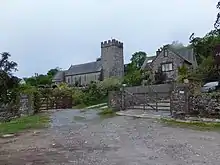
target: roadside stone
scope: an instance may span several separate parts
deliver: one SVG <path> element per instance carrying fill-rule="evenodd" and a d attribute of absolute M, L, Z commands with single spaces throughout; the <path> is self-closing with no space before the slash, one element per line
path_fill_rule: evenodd
<path fill-rule="evenodd" d="M 15 134 L 6 134 L 2 135 L 2 138 L 10 138 L 15 137 Z"/>

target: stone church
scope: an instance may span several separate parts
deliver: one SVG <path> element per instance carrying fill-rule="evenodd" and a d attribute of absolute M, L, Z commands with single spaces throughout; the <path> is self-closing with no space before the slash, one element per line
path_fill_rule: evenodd
<path fill-rule="evenodd" d="M 103 80 L 107 78 L 113 77 L 117 77 L 122 78 L 124 75 L 124 64 L 123 47 L 123 43 L 115 39 L 114 39 L 102 42 L 101 43 L 101 57 L 96 60 L 97 61 L 81 64 L 75 65 L 71 65 L 69 69 L 64 71 L 60 71 L 54 76 L 53 81 L 54 84 L 58 84 L 62 82 L 65 82 L 69 84 L 69 85 L 84 86 L 92 82 L 102 81 Z"/>

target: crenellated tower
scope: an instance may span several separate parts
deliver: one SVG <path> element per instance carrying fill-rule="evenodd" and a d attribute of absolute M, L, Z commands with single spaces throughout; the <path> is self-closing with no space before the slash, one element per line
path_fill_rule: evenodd
<path fill-rule="evenodd" d="M 105 41 L 101 43 L 101 59 L 103 74 L 103 78 L 117 77 L 122 78 L 124 75 L 124 64 L 123 47 L 123 43 L 116 40 L 117 39 L 113 39 L 111 40 Z"/>

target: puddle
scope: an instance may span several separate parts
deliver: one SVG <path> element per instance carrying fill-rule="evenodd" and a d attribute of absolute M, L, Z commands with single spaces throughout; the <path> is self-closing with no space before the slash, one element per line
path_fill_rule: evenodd
<path fill-rule="evenodd" d="M 81 116 L 74 116 L 73 121 L 79 121 L 86 120 L 86 118 Z"/>
<path fill-rule="evenodd" d="M 68 109 L 70 110 L 65 110 L 57 112 L 54 113 L 51 118 L 51 127 L 57 127 L 74 125 L 95 124 L 99 124 L 104 120 L 108 118 L 114 117 L 114 115 L 110 115 L 102 116 L 98 115 L 98 112 L 100 111 L 92 109 L 83 111 L 81 110 L 74 110 Z"/>

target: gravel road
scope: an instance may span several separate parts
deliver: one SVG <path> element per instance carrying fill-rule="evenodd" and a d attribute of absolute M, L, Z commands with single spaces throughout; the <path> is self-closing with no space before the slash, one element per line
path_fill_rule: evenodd
<path fill-rule="evenodd" d="M 101 118 L 97 116 L 95 111 L 90 111 L 82 113 L 76 110 L 62 110 L 51 115 L 52 120 L 51 127 L 47 129 L 36 132 L 30 132 L 17 137 L 13 139 L 0 139 L 0 165 L 87 165 L 188 165 L 220 165 L 220 134 L 217 132 L 202 132 L 188 129 L 169 127 L 150 119 L 138 119 L 120 116 L 111 118 Z"/>

